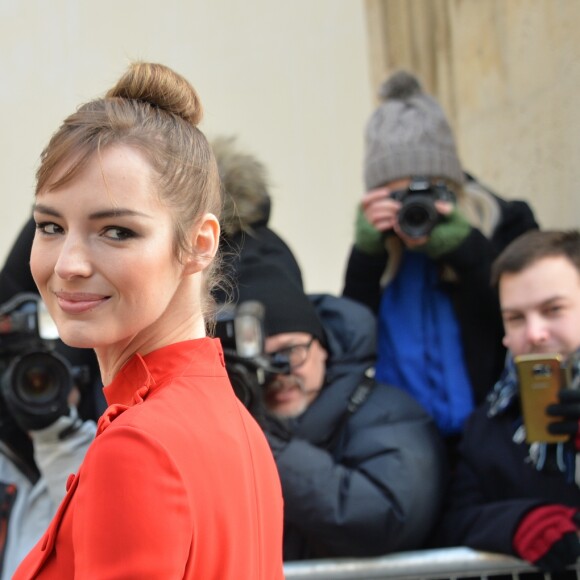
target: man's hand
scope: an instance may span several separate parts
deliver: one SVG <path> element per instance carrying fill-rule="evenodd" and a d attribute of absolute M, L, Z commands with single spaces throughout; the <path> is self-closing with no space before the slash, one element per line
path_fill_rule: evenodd
<path fill-rule="evenodd" d="M 580 555 L 580 544 L 577 527 L 578 513 L 576 509 L 561 505 L 553 504 L 537 507 L 527 513 L 520 523 L 514 535 L 513 546 L 516 553 L 523 559 L 532 563 L 542 570 L 548 572 L 563 571 L 570 565 L 575 563 Z"/>
<path fill-rule="evenodd" d="M 579 433 L 580 411 L 580 390 L 570 389 L 566 388 L 560 390 L 558 396 L 559 402 L 549 405 L 546 409 L 546 414 L 551 417 L 555 417 L 560 419 L 549 424 L 547 428 L 548 432 L 552 434 L 569 436 L 577 451 L 580 451 L 580 438 Z"/>

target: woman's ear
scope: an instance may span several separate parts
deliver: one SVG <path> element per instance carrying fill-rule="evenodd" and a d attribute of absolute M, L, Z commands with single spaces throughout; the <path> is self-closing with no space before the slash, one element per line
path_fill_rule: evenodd
<path fill-rule="evenodd" d="M 192 234 L 191 254 L 187 261 L 185 271 L 186 274 L 192 274 L 204 270 L 212 261 L 218 249 L 220 234 L 220 226 L 217 217 L 213 214 L 207 213 L 199 221 Z"/>

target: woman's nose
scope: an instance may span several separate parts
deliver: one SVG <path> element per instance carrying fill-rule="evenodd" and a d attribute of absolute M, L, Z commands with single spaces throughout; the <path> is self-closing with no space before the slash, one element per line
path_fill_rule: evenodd
<path fill-rule="evenodd" d="M 67 237 L 61 247 L 59 255 L 54 268 L 55 274 L 62 279 L 67 280 L 77 277 L 87 277 L 92 273 L 92 269 L 89 252 L 85 243 L 80 239 L 71 237 Z"/>

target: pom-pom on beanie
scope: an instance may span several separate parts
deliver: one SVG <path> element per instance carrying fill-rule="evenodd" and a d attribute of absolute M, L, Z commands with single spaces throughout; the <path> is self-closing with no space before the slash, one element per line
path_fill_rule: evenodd
<path fill-rule="evenodd" d="M 399 179 L 418 176 L 446 178 L 460 186 L 464 180 L 463 171 L 458 157 L 453 133 L 441 107 L 432 97 L 424 93 L 418 79 L 406 71 L 398 71 L 385 81 L 378 92 L 382 102 L 371 116 L 366 126 L 365 145 L 364 178 L 367 191 Z"/>

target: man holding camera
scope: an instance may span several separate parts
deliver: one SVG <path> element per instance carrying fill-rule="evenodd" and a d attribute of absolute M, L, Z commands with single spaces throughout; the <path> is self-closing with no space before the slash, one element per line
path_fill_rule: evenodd
<path fill-rule="evenodd" d="M 580 488 L 580 434 L 579 430 L 580 406 L 580 232 L 533 231 L 525 234 L 508 246 L 493 265 L 493 280 L 498 286 L 505 330 L 504 344 L 509 350 L 504 372 L 485 402 L 468 418 L 460 448 L 460 458 L 449 497 L 449 505 L 436 538 L 445 545 L 465 545 L 477 549 L 515 555 L 536 565 L 544 571 L 560 571 L 580 557 Z M 523 377 L 520 355 L 544 355 L 547 361 L 560 354 L 567 382 L 550 405 L 542 404 L 541 414 L 548 423 L 546 438 L 530 442 L 521 408 Z M 547 442 L 551 435 L 564 435 L 562 443 Z M 545 373 L 548 366 L 539 359 L 537 372 Z M 533 388 L 543 388 L 543 376 L 541 382 L 537 379 Z"/>
<path fill-rule="evenodd" d="M 434 423 L 412 397 L 397 388 L 375 383 L 373 376 L 375 357 L 375 319 L 367 308 L 348 299 L 326 295 L 308 296 L 276 263 L 261 260 L 243 265 L 238 282 L 239 306 L 256 300 L 265 307 L 265 356 L 247 362 L 247 367 L 265 371 L 265 379 L 254 382 L 256 404 L 248 405 L 265 432 L 274 454 L 281 479 L 285 507 L 284 560 L 336 557 L 370 557 L 395 551 L 421 548 L 439 514 L 445 475 L 444 455 L 441 441 Z"/>
<path fill-rule="evenodd" d="M 460 163 L 451 129 L 439 104 L 423 91 L 417 79 L 402 70 L 389 78 L 380 89 L 381 103 L 369 120 L 366 129 L 364 178 L 366 191 L 358 210 L 355 243 L 348 261 L 343 294 L 370 307 L 378 316 L 378 346 L 377 379 L 406 389 L 429 411 L 452 448 L 467 416 L 476 404 L 483 400 L 491 384 L 499 377 L 505 354 L 501 341 L 502 329 L 497 296 L 489 286 L 490 265 L 493 259 L 507 243 L 525 231 L 538 226 L 526 202 L 502 200 L 465 174 Z"/>

